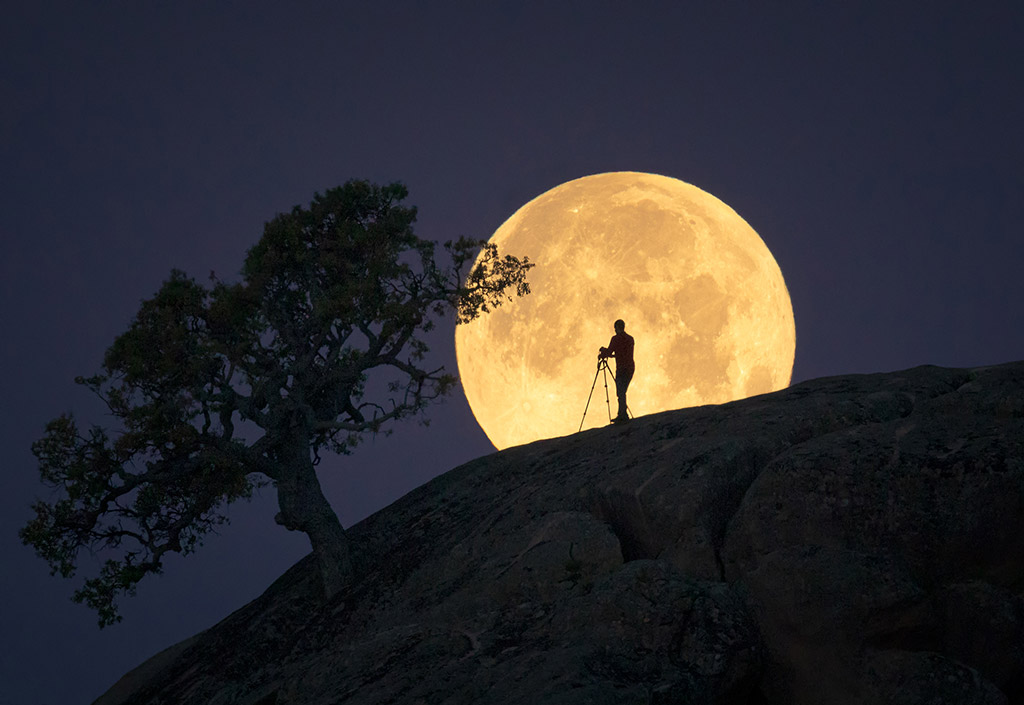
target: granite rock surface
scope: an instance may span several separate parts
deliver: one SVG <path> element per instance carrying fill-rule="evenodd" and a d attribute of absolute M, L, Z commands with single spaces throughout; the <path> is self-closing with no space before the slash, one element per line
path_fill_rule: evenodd
<path fill-rule="evenodd" d="M 539 442 L 486 456 L 444 474 L 350 529 L 359 563 L 350 589 L 324 605 L 309 558 L 295 565 L 258 598 L 210 629 L 152 658 L 115 685 L 96 705 L 458 704 L 713 703 L 724 705 L 847 703 L 1024 705 L 1024 368 L 1023 362 L 975 369 L 916 368 L 894 373 L 826 378 L 729 404 L 660 413 L 617 426 Z"/>

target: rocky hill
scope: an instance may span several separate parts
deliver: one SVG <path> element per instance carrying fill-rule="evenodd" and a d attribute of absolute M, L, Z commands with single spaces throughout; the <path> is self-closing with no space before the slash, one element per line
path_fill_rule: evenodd
<path fill-rule="evenodd" d="M 352 589 L 327 605 L 320 604 L 312 562 L 301 560 L 259 598 L 210 629 L 158 655 L 129 674 L 96 702 L 100 705 L 460 704 L 707 703 L 734 704 L 954 703 L 961 705 L 1024 702 L 1024 362 L 974 369 L 921 367 L 897 373 L 826 378 L 730 404 L 662 413 L 611 427 L 505 450 L 451 470 L 351 529 L 361 561 Z"/>

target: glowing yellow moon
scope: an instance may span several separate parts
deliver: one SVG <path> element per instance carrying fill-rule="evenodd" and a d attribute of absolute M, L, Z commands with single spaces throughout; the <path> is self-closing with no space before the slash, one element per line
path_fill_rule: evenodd
<path fill-rule="evenodd" d="M 615 319 L 622 318 L 635 341 L 636 372 L 628 391 L 628 405 L 635 416 L 684 407 L 725 402 L 786 387 L 790 383 L 795 350 L 795 327 L 790 298 L 779 267 L 759 235 L 729 206 L 693 185 L 660 175 L 616 171 L 577 179 L 548 190 L 519 209 L 490 238 L 500 252 L 528 257 L 536 265 L 527 276 L 533 293 L 456 328 L 456 356 L 463 388 L 476 419 L 497 449 L 577 432 L 595 376 L 598 347 L 609 345 Z M 603 381 L 597 378 L 584 429 L 609 423 Z M 616 412 L 615 389 L 608 378 L 612 415 Z"/>

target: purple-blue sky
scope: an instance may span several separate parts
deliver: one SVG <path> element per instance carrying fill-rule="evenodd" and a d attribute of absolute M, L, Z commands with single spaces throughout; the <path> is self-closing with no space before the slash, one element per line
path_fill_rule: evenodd
<path fill-rule="evenodd" d="M 229 279 L 271 216 L 351 178 L 405 182 L 419 211 L 418 232 L 423 237 L 488 236 L 525 201 L 569 179 L 614 169 L 655 172 L 693 183 L 727 202 L 758 231 L 779 262 L 793 299 L 798 337 L 794 381 L 835 374 L 887 371 L 919 365 L 975 366 L 1024 358 L 1024 12 L 1019 3 L 615 2 L 170 3 L 9 2 L 0 25 L 0 313 L 3 422 L 0 426 L 0 705 L 87 704 L 148 656 L 217 622 L 254 597 L 309 549 L 304 537 L 275 527 L 273 490 L 232 511 L 232 523 L 194 556 L 169 561 L 165 575 L 144 582 L 136 598 L 123 602 L 124 623 L 99 632 L 92 613 L 68 600 L 75 583 L 49 577 L 46 566 L 15 536 L 41 487 L 29 448 L 47 420 L 67 409 L 99 421 L 97 404 L 72 379 L 97 370 L 103 351 L 175 266 L 204 280 L 211 269 Z M 446 469 L 493 450 L 458 393 L 430 411 L 431 427 L 407 424 L 346 458 L 321 465 L 324 489 L 347 527 Z M 437 339 L 435 360 L 455 368 L 451 323 Z M 592 374 L 583 370 L 581 403 Z"/>

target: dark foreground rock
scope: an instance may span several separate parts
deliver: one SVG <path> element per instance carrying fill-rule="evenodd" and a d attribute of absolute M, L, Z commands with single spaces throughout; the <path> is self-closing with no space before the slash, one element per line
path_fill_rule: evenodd
<path fill-rule="evenodd" d="M 98 705 L 157 704 L 240 705 L 426 703 L 576 704 L 589 703 L 843 704 L 848 703 L 1024 705 L 1024 362 L 969 370 L 922 367 L 890 374 L 848 376 L 809 381 L 782 391 L 725 405 L 661 413 L 628 424 L 523 446 L 478 459 L 439 477 L 351 529 L 360 564 L 350 591 L 321 605 L 310 559 L 297 563 L 259 598 L 211 629 L 149 660 L 97 701 Z"/>

